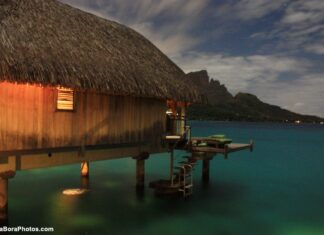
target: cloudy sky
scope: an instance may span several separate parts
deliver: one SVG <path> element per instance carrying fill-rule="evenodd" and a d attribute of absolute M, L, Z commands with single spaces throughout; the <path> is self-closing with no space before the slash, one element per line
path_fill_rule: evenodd
<path fill-rule="evenodd" d="M 211 77 L 219 80 L 228 87 L 231 93 L 235 94 L 239 91 L 252 93 L 258 96 L 263 101 L 277 105 L 296 112 L 318 115 L 324 117 L 324 0 L 60 0 L 66 3 L 105 18 L 111 19 L 127 25 L 141 33 L 149 39 L 182 68 L 186 72 L 206 69 Z"/>

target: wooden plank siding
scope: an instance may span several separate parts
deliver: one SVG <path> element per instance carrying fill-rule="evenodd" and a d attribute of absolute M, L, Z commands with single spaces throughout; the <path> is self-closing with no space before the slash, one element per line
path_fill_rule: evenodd
<path fill-rule="evenodd" d="M 145 98 L 137 98 L 125 96 L 115 96 L 104 94 L 85 92 L 75 92 L 75 111 L 56 111 L 56 98 L 57 92 L 56 88 L 35 86 L 36 85 L 25 85 L 2 82 L 0 85 L 0 152 L 20 150 L 30 150 L 76 146 L 91 146 L 108 144 L 129 143 L 137 143 L 146 142 L 150 145 L 160 147 L 161 138 L 164 133 L 165 127 L 165 101 L 161 100 Z"/>

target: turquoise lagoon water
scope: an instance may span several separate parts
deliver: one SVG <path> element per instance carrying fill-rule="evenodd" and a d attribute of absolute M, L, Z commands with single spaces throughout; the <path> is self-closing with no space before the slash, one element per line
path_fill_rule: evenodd
<path fill-rule="evenodd" d="M 191 122 L 194 136 L 205 136 L 217 133 L 224 133 L 236 142 L 247 142 L 253 138 L 255 142 L 255 148 L 253 153 L 246 151 L 231 154 L 228 160 L 217 155 L 211 163 L 210 182 L 207 186 L 201 183 L 201 162 L 196 168 L 194 174 L 194 195 L 188 199 L 165 199 L 155 198 L 151 189 L 147 188 L 143 196 L 135 193 L 135 161 L 130 159 L 95 162 L 90 165 L 90 183 L 91 191 L 82 196 L 67 196 L 62 194 L 63 189 L 80 187 L 79 164 L 52 168 L 18 172 L 15 178 L 10 181 L 9 222 L 11 226 L 21 225 L 30 226 L 50 226 L 55 228 L 55 234 L 136 234 L 173 235 L 204 234 L 245 235 L 324 235 L 324 126 L 316 125 L 298 125 L 222 122 L 196 122 Z M 146 182 L 167 177 L 169 167 L 168 154 L 152 155 L 146 163 Z M 176 157 L 180 160 L 184 154 L 178 151 Z"/>

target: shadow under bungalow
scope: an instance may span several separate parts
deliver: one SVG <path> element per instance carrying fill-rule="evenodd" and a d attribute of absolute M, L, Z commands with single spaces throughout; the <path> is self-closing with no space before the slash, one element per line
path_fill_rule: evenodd
<path fill-rule="evenodd" d="M 252 148 L 252 144 L 232 144 L 209 138 L 191 137 L 190 127 L 186 125 L 186 107 L 192 103 L 202 102 L 203 98 L 194 87 L 186 82 L 185 73 L 149 41 L 133 30 L 118 23 L 97 17 L 54 0 L 8 0 L 0 2 L 0 185 L 0 220 L 5 221 L 8 215 L 8 179 L 15 177 L 15 171 L 77 163 L 81 163 L 81 175 L 86 178 L 89 173 L 89 162 L 127 157 L 133 157 L 136 161 L 136 183 L 139 188 L 144 187 L 144 162 L 152 153 L 170 152 L 170 179 L 152 182 L 151 186 L 161 193 L 165 192 L 190 194 L 190 180 L 185 180 L 197 160 L 203 160 L 203 176 L 208 181 L 209 167 L 209 160 L 217 153 L 225 154 L 242 149 Z M 173 150 L 180 148 L 193 153 L 177 167 L 173 166 Z"/>

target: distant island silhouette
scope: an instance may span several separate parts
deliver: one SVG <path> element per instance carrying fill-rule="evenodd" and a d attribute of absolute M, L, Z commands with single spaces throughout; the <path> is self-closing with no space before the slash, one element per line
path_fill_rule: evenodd
<path fill-rule="evenodd" d="M 188 112 L 189 118 L 195 120 L 213 120 L 244 121 L 267 122 L 277 122 L 300 123 L 324 123 L 324 118 L 310 115 L 304 115 L 292 112 L 281 108 L 281 107 L 265 103 L 252 94 L 244 93 L 239 93 L 234 96 L 228 91 L 225 85 L 221 85 L 219 81 L 209 78 L 208 73 L 205 69 L 201 71 L 188 73 L 187 78 L 189 81 L 197 86 L 205 97 L 205 104 L 195 104 L 189 107 Z"/>

